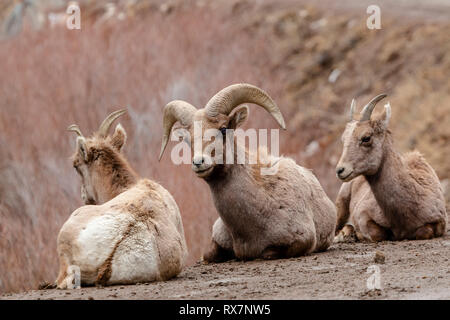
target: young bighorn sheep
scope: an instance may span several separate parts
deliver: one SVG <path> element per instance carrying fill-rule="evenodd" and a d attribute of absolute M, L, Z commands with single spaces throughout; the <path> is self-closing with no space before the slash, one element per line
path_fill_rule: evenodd
<path fill-rule="evenodd" d="M 228 139 L 227 129 L 235 129 L 244 123 L 249 113 L 248 106 L 239 106 L 243 103 L 253 103 L 262 107 L 272 115 L 281 127 L 286 128 L 281 112 L 266 92 L 250 84 L 236 84 L 225 88 L 212 97 L 203 109 L 197 109 L 185 101 L 173 101 L 165 106 L 163 120 L 163 135 L 160 159 L 166 147 L 173 125 L 178 121 L 187 131 L 192 138 L 191 149 L 193 151 L 192 170 L 209 185 L 215 205 L 220 217 L 216 221 L 213 227 L 211 249 L 203 256 L 206 262 L 218 262 L 236 258 L 246 260 L 257 258 L 267 259 L 293 257 L 327 249 L 333 239 L 336 220 L 336 209 L 311 171 L 299 166 L 291 159 L 283 157 L 272 159 L 271 163 L 279 167 L 274 175 L 262 175 L 260 169 L 266 165 L 261 161 L 255 164 L 236 164 L 238 152 L 234 152 L 232 162 L 225 153 L 223 163 L 218 163 L 208 154 L 212 143 L 203 143 L 203 132 L 209 129 L 217 130 L 217 137 L 226 136 L 222 141 L 224 151 L 227 147 L 227 143 L 233 144 L 233 150 L 243 148 L 248 157 L 251 151 L 237 142 L 236 136 Z M 194 127 L 200 124 L 203 131 L 195 132 Z M 193 147 L 200 141 L 203 148 Z"/>
<path fill-rule="evenodd" d="M 85 138 L 76 124 L 71 126 L 67 130 L 77 133 L 76 151 L 73 157 L 73 165 L 82 179 L 82 197 L 86 204 L 73 212 L 60 231 L 57 242 L 60 265 L 60 271 L 56 283 L 58 288 L 73 288 L 71 271 L 78 267 L 81 272 L 81 285 L 98 285 L 127 284 L 169 279 L 179 274 L 183 266 L 187 253 L 183 227 L 178 207 L 170 193 L 156 182 L 139 177 L 130 166 L 121 151 L 126 140 L 126 133 L 122 126 L 118 124 L 113 135 L 108 137 L 107 133 L 113 121 L 127 111 L 119 110 L 111 114 L 104 120 L 99 129 L 91 138 Z"/>
<path fill-rule="evenodd" d="M 336 169 L 337 177 L 344 182 L 338 195 L 336 203 L 338 212 L 337 232 L 341 229 L 336 240 L 339 241 L 346 237 L 354 235 L 360 240 L 370 240 L 374 241 L 412 239 L 428 239 L 440 236 L 446 231 L 447 216 L 442 188 L 433 168 L 427 163 L 422 155 L 416 151 L 401 155 L 395 150 L 391 133 L 388 128 L 391 112 L 390 104 L 386 104 L 384 113 L 379 118 L 371 119 L 372 113 L 377 103 L 387 95 L 381 94 L 371 100 L 361 112 L 362 116 L 359 121 L 353 119 L 355 104 L 353 99 L 351 107 L 351 117 L 342 136 L 343 152 Z"/>

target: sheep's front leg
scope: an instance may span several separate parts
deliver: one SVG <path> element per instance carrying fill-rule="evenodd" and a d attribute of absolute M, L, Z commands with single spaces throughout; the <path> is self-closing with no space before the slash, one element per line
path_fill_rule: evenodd
<path fill-rule="evenodd" d="M 66 261 L 63 257 L 60 256 L 59 262 L 60 262 L 59 274 L 56 281 L 56 285 L 58 289 L 65 289 L 67 288 L 65 278 L 66 280 L 67 275 L 67 271 L 68 265 Z"/>
<path fill-rule="evenodd" d="M 391 240 L 392 236 L 392 233 L 388 229 L 381 226 L 372 220 L 369 220 L 366 225 L 366 228 L 369 236 L 372 241 L 377 242 L 387 240 Z"/>
<path fill-rule="evenodd" d="M 351 182 L 343 183 L 340 189 L 336 200 L 337 216 L 337 222 L 335 232 L 337 236 L 343 227 L 344 228 L 349 219 L 350 213 L 350 208 L 349 208 L 351 196 Z"/>
<path fill-rule="evenodd" d="M 418 240 L 426 240 L 430 239 L 434 237 L 434 231 L 432 225 L 428 224 L 425 224 L 425 225 L 417 229 L 415 233 L 415 239 Z"/>
<path fill-rule="evenodd" d="M 286 258 L 287 256 L 287 254 L 288 248 L 284 247 L 268 247 L 262 252 L 261 257 L 262 259 L 269 260 L 279 259 Z"/>
<path fill-rule="evenodd" d="M 233 249 L 233 241 L 231 235 L 226 227 L 223 222 L 221 218 L 218 218 L 213 226 L 212 239 L 210 247 L 206 254 L 205 253 L 203 257 L 204 261 L 209 262 L 222 262 L 234 259 L 235 255 Z"/>
<path fill-rule="evenodd" d="M 347 242 L 354 242 L 359 239 L 358 238 L 356 233 L 355 228 L 352 224 L 348 223 L 339 231 L 339 233 L 335 236 L 334 241 L 334 243 Z"/>

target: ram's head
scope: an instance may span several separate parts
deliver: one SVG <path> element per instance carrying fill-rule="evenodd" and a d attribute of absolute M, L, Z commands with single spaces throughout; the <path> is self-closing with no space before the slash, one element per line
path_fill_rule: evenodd
<path fill-rule="evenodd" d="M 198 109 L 184 101 L 176 100 L 169 103 L 164 107 L 163 124 L 163 134 L 161 150 L 159 159 L 161 159 L 168 142 L 172 128 L 177 121 L 186 130 L 185 140 L 190 145 L 192 157 L 192 170 L 196 173 L 198 177 L 207 178 L 218 168 L 224 163 L 227 163 L 226 153 L 223 154 L 224 158 L 222 163 L 215 163 L 217 145 L 217 141 L 223 144 L 220 150 L 226 150 L 226 143 L 234 143 L 234 140 L 226 139 L 229 137 L 228 132 L 237 128 L 243 124 L 249 115 L 249 110 L 247 106 L 240 104 L 247 103 L 253 103 L 262 107 L 271 114 L 282 128 L 285 129 L 285 122 L 279 109 L 275 103 L 265 91 L 249 84 L 234 84 L 223 89 L 211 98 L 204 108 Z"/>

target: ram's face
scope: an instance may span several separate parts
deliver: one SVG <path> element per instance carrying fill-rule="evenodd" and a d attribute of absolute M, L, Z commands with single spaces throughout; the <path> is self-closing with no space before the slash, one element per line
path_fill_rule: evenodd
<path fill-rule="evenodd" d="M 184 139 L 191 146 L 192 162 L 191 168 L 198 177 L 203 178 L 208 178 L 217 166 L 227 163 L 226 156 L 227 143 L 233 143 L 233 135 L 232 131 L 242 124 L 248 116 L 248 107 L 242 106 L 232 111 L 230 115 L 220 114 L 214 117 L 210 117 L 206 114 L 204 109 L 197 110 L 193 118 L 193 123 L 187 129 L 187 134 Z"/>

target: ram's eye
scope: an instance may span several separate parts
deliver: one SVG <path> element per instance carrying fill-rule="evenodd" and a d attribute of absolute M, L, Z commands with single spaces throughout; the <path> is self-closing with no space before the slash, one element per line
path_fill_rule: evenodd
<path fill-rule="evenodd" d="M 361 142 L 366 143 L 370 142 L 371 138 L 371 136 L 363 136 L 365 137 L 361 138 Z"/>
<path fill-rule="evenodd" d="M 223 135 L 224 135 L 225 137 L 227 128 L 226 127 L 222 127 L 221 129 L 220 127 L 220 130 L 222 134 Z"/>

